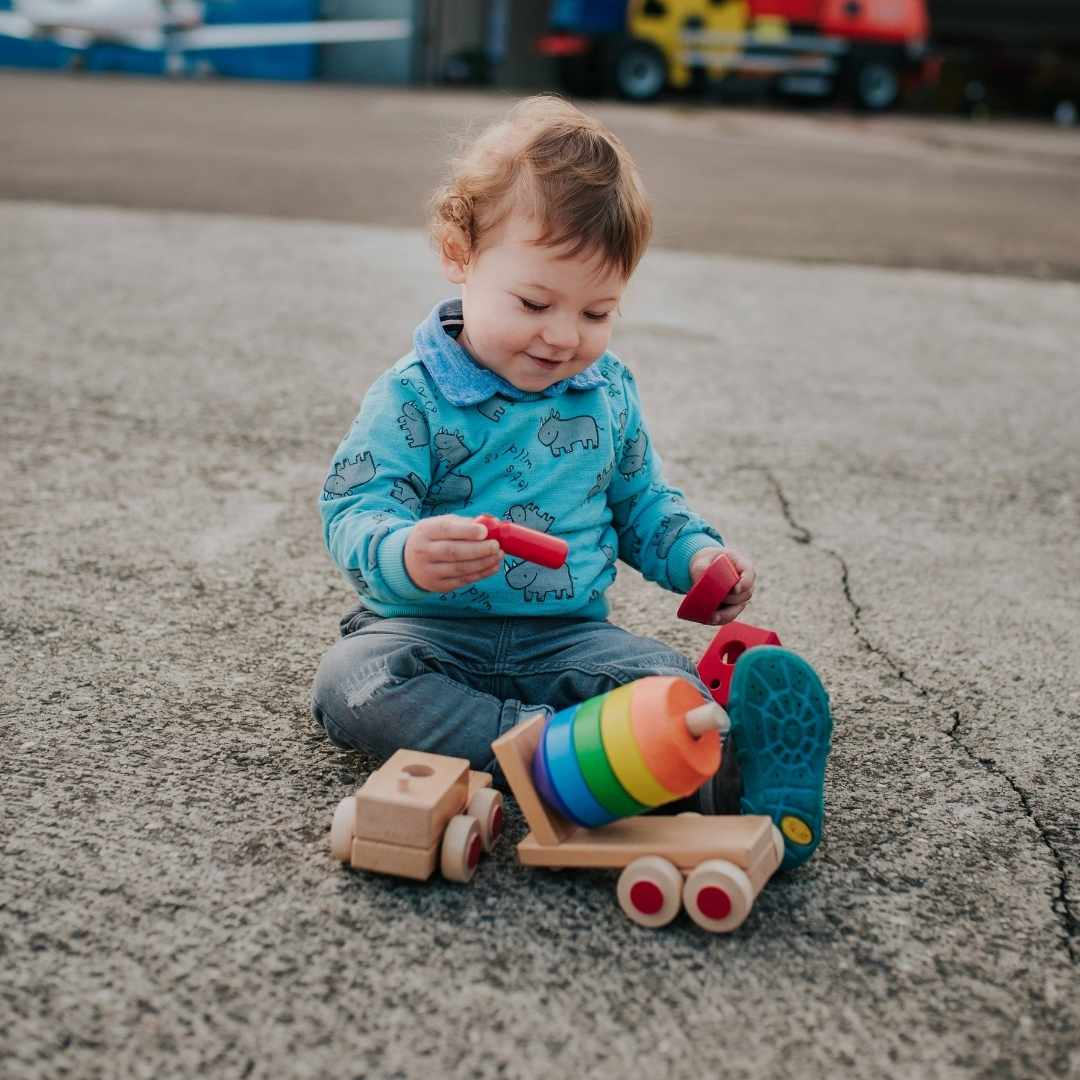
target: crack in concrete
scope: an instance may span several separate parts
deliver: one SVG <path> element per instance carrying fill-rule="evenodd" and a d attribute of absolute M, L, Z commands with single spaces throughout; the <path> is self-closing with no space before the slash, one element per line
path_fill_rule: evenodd
<path fill-rule="evenodd" d="M 991 759 L 979 756 L 960 736 L 960 711 L 952 708 L 953 725 L 945 734 L 969 759 L 988 772 L 1004 781 L 1014 792 L 1025 814 L 1035 826 L 1042 842 L 1050 854 L 1057 868 L 1057 889 L 1051 905 L 1064 930 L 1064 945 L 1071 964 L 1080 967 L 1080 920 L 1072 912 L 1069 875 L 1062 856 L 1054 844 L 1049 831 L 1033 808 L 1029 795 L 1004 769 Z M 843 592 L 851 612 L 850 622 L 854 635 L 869 652 L 883 661 L 895 674 L 899 680 L 908 685 L 920 696 L 930 699 L 930 691 L 914 680 L 890 654 L 869 640 L 861 623 L 862 608 L 853 596 L 848 565 L 841 553 L 818 543 L 819 548 L 840 565 Z M 766 466 L 742 466 L 744 470 L 760 472 L 766 477 L 778 500 L 784 519 L 793 531 L 791 538 L 798 544 L 814 545 L 813 533 L 795 519 L 788 497 L 774 472 Z"/>

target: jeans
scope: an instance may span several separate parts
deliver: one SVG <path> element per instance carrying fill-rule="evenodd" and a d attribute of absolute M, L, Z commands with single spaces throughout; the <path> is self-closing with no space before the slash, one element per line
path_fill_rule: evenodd
<path fill-rule="evenodd" d="M 492 773 L 498 787 L 506 786 L 491 749 L 491 742 L 540 709 L 559 710 L 648 675 L 678 675 L 691 681 L 708 701 L 712 699 L 690 660 L 658 641 L 626 632 L 606 621 L 536 617 L 455 619 L 380 616 L 360 607 L 341 619 L 341 638 L 324 655 L 314 681 L 312 713 L 334 743 L 342 748 L 361 749 L 383 760 L 402 747 L 469 759 L 472 768 Z M 716 813 L 710 796 L 702 796 L 700 809 Z"/>

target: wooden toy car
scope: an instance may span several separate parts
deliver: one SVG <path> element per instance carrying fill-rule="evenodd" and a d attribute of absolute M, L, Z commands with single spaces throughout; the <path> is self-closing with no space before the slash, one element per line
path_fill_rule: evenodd
<path fill-rule="evenodd" d="M 359 869 L 423 880 L 430 878 L 437 864 L 447 880 L 467 883 L 475 873 L 482 850 L 490 853 L 503 829 L 502 796 L 491 788 L 491 774 L 471 771 L 468 760 L 402 749 L 371 775 L 358 792 L 338 803 L 331 828 L 331 850 L 337 859 Z"/>
<path fill-rule="evenodd" d="M 704 816 L 693 814 L 629 817 L 595 829 L 575 825 L 545 805 L 533 783 L 531 765 L 547 720 L 541 713 L 497 739 L 492 747 L 531 830 L 516 848 L 522 864 L 559 869 L 569 867 L 622 868 L 616 889 L 621 908 L 632 921 L 646 927 L 666 926 L 683 906 L 698 925 L 711 932 L 732 932 L 747 918 L 755 899 L 784 858 L 784 839 L 768 816 Z"/>

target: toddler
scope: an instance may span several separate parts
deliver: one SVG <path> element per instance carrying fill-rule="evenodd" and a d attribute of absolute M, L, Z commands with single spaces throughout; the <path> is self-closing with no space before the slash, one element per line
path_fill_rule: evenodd
<path fill-rule="evenodd" d="M 441 302 L 415 330 L 412 350 L 376 380 L 336 452 L 319 500 L 325 544 L 361 601 L 341 622 L 341 638 L 322 659 L 313 688 L 313 713 L 334 743 L 385 758 L 401 746 L 461 757 L 502 783 L 491 742 L 537 711 L 557 711 L 648 675 L 678 675 L 691 681 L 710 699 L 690 660 L 656 640 L 631 634 L 608 622 L 607 592 L 620 558 L 666 589 L 684 594 L 722 552 L 732 558 L 741 578 L 712 618 L 715 625 L 734 620 L 753 595 L 756 570 L 666 482 L 645 421 L 634 376 L 607 347 L 622 293 L 649 241 L 652 216 L 633 162 L 617 137 L 567 102 L 545 95 L 526 100 L 478 138 L 433 200 L 433 232 L 445 275 L 461 296 Z M 738 811 L 740 765 L 743 811 L 771 814 L 786 833 L 789 865 L 809 857 L 820 835 L 822 786 L 830 724 L 823 691 L 807 664 L 780 653 L 779 669 L 761 680 L 770 701 L 732 716 L 737 754 L 725 753 L 725 767 L 683 807 L 710 813 Z M 557 570 L 506 557 L 474 517 L 483 512 L 561 537 L 569 543 L 568 561 Z M 783 706 L 782 686 L 796 676 L 809 681 L 813 708 Z M 775 740 L 810 742 L 792 759 Z"/>

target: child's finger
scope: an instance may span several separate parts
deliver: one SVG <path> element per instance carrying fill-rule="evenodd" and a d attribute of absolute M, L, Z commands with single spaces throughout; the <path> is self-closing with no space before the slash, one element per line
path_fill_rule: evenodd
<path fill-rule="evenodd" d="M 450 591 L 489 577 L 501 569 L 501 558 L 488 564 L 476 571 L 465 574 L 456 574 L 437 579 L 440 591 Z"/>
<path fill-rule="evenodd" d="M 747 605 L 744 602 L 739 604 L 730 604 L 724 605 L 717 609 L 709 623 L 714 626 L 725 625 L 735 620 Z"/>
<path fill-rule="evenodd" d="M 488 571 L 502 566 L 502 552 L 495 556 L 485 556 L 479 559 L 459 560 L 448 563 L 430 564 L 434 575 L 447 578 L 465 576 L 482 571 Z"/>
<path fill-rule="evenodd" d="M 452 564 L 481 559 L 491 559 L 499 557 L 501 553 L 498 542 L 494 540 L 469 541 L 461 540 L 434 540 L 428 545 L 428 557 L 432 564 Z"/>
<path fill-rule="evenodd" d="M 452 564 L 437 564 L 435 572 L 449 576 L 466 576 L 500 566 L 502 561 L 501 555 L 494 558 L 484 557 L 479 559 L 461 560 Z"/>
<path fill-rule="evenodd" d="M 474 520 L 456 515 L 444 515 L 439 517 L 428 519 L 428 539 L 434 541 L 452 540 L 459 541 L 483 541 L 487 535 L 486 526 Z"/>

